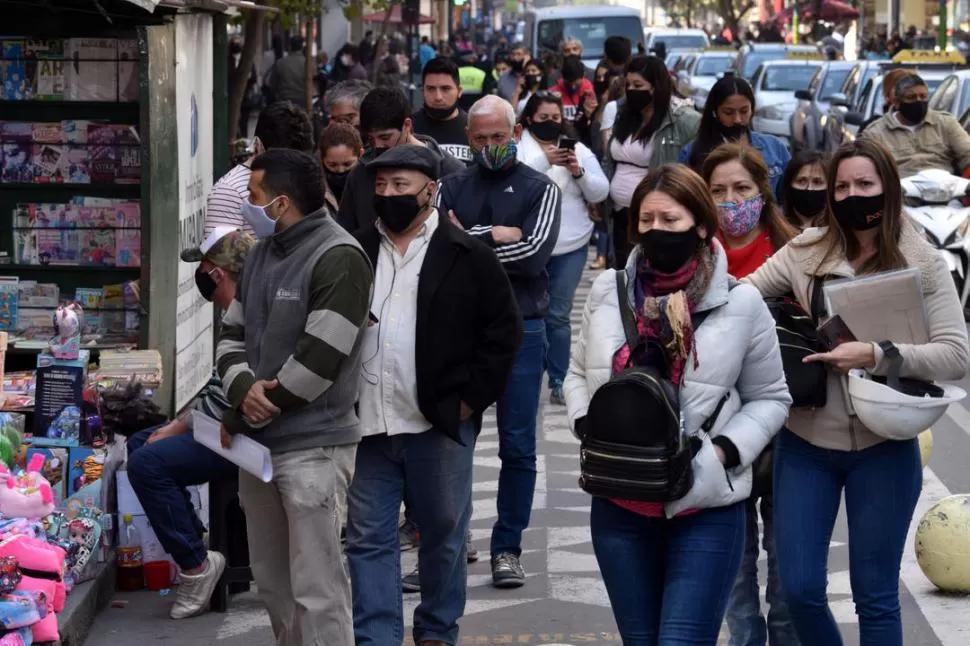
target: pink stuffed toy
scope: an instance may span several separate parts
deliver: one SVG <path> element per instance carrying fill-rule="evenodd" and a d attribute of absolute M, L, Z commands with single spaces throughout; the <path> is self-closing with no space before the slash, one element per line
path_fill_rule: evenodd
<path fill-rule="evenodd" d="M 41 474 L 45 456 L 36 453 L 31 459 L 26 472 L 12 474 L 4 465 L 0 464 L 0 514 L 6 518 L 44 518 L 54 511 L 54 496 L 50 484 Z"/>

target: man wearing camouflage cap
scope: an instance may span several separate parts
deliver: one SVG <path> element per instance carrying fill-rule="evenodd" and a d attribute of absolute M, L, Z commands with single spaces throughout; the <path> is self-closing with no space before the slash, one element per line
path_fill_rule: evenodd
<path fill-rule="evenodd" d="M 236 467 L 194 440 L 186 414 L 163 426 L 144 430 L 131 436 L 127 443 L 129 480 L 161 545 L 180 567 L 178 591 L 170 615 L 174 619 L 186 618 L 205 612 L 212 594 L 226 566 L 224 555 L 206 549 L 203 540 L 204 529 L 195 512 L 185 487 L 203 484 L 214 479 L 236 477 Z M 249 234 L 231 227 L 222 226 L 214 229 L 199 246 L 181 252 L 182 262 L 200 262 L 194 278 L 202 296 L 224 310 L 228 308 L 236 291 L 236 285 L 247 255 L 256 240 Z M 218 420 L 229 407 L 218 376 L 214 375 L 190 407 Z"/>

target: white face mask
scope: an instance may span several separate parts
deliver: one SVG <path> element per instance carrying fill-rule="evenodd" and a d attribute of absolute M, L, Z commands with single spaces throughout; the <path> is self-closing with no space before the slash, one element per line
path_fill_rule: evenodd
<path fill-rule="evenodd" d="M 353 60 L 351 56 L 347 54 L 345 54 L 340 57 L 341 62 L 345 67 L 349 67 L 353 65 Z"/>
<path fill-rule="evenodd" d="M 279 196 L 263 207 L 254 204 L 248 199 L 243 202 L 242 207 L 242 214 L 253 230 L 258 240 L 272 236 L 275 232 L 278 219 L 274 219 L 268 215 L 267 208 L 280 197 Z"/>

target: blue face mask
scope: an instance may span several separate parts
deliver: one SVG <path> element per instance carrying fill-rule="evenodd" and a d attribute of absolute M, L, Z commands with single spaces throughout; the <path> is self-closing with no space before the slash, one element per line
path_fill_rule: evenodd
<path fill-rule="evenodd" d="M 274 219 L 268 215 L 267 208 L 280 197 L 279 196 L 264 206 L 254 205 L 249 199 L 245 200 L 242 205 L 242 214 L 254 232 L 258 239 L 263 239 L 272 236 L 275 232 L 278 219 Z"/>
<path fill-rule="evenodd" d="M 488 144 L 480 150 L 472 150 L 473 156 L 477 163 L 487 170 L 496 171 L 500 170 L 510 162 L 515 160 L 517 153 L 517 143 L 511 139 L 508 143 L 502 144 Z"/>

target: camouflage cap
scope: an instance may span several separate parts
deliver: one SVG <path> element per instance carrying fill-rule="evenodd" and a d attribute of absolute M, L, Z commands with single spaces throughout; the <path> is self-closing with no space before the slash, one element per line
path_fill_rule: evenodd
<path fill-rule="evenodd" d="M 180 255 L 182 262 L 199 262 L 205 260 L 232 273 L 240 273 L 244 266 L 248 253 L 256 241 L 251 235 L 241 230 L 227 226 L 221 226 L 215 228 L 199 246 L 183 250 Z"/>

